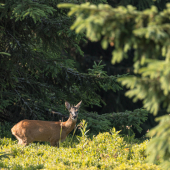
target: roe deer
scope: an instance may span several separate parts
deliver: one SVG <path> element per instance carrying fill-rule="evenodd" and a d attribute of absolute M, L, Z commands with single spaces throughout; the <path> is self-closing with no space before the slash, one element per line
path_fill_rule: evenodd
<path fill-rule="evenodd" d="M 59 148 L 59 139 L 62 142 L 66 139 L 67 135 L 73 130 L 76 124 L 78 115 L 78 110 L 80 107 L 82 101 L 81 101 L 75 106 L 69 106 L 71 105 L 67 102 L 65 102 L 65 105 L 68 110 L 70 114 L 70 115 L 67 121 L 65 122 L 60 122 L 62 121 L 57 122 L 53 121 L 30 120 L 23 120 L 16 124 L 11 130 L 12 134 L 17 138 L 19 144 L 25 145 L 25 146 L 34 141 L 45 141 L 50 142 L 51 146 L 58 146 Z"/>

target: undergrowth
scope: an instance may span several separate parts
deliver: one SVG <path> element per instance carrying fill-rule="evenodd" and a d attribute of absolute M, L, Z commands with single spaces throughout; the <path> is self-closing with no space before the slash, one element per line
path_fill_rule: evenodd
<path fill-rule="evenodd" d="M 76 170 L 80 169 L 89 170 L 94 170 L 103 169 L 108 170 L 112 169 L 117 170 L 125 170 L 138 169 L 157 170 L 161 169 L 158 165 L 146 163 L 145 159 L 148 156 L 144 153 L 149 140 L 146 140 L 141 143 L 137 142 L 131 137 L 129 140 L 125 141 L 125 139 L 119 135 L 119 131 L 116 131 L 114 127 L 110 132 L 100 133 L 96 136 L 90 138 L 86 135 L 88 131 L 86 130 L 87 124 L 84 120 L 78 128 L 82 131 L 80 136 L 73 136 L 71 135 L 67 137 L 66 141 L 60 144 L 60 148 L 50 146 L 49 143 L 33 143 L 25 147 L 18 145 L 16 140 L 13 141 L 11 138 L 0 138 L 0 165 L 1 169 L 24 170 L 50 169 L 52 170 L 69 169 Z M 156 163 L 159 164 L 159 161 Z"/>

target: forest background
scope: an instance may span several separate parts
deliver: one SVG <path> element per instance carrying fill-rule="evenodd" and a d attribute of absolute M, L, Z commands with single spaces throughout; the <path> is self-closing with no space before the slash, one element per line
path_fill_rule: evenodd
<path fill-rule="evenodd" d="M 67 118 L 67 112 L 64 105 L 65 100 L 71 101 L 72 105 L 80 100 L 83 100 L 82 116 L 80 113 L 80 119 L 85 118 L 88 120 L 90 129 L 96 132 L 109 130 L 113 126 L 131 125 L 134 120 L 126 121 L 130 114 L 125 110 L 133 111 L 131 119 L 142 110 L 134 110 L 142 107 L 142 102 L 133 103 L 131 99 L 125 97 L 126 88 L 121 86 L 117 81 L 117 77 L 121 77 L 124 74 L 133 74 L 133 63 L 134 49 L 128 50 L 129 58 L 125 59 L 120 63 L 113 65 L 111 62 L 114 45 L 109 46 L 108 49 L 103 50 L 99 42 L 92 42 L 85 38 L 84 34 L 77 34 L 70 29 L 75 17 L 67 17 L 68 10 L 57 8 L 57 4 L 63 2 L 68 2 L 83 3 L 83 1 L 28 1 L 3 1 L 1 4 L 1 59 L 1 89 L 0 106 L 1 112 L 0 116 L 1 122 L 6 121 L 15 123 L 24 118 L 33 119 L 39 119 L 52 120 L 61 119 L 61 116 Z M 122 5 L 125 6 L 129 4 L 136 6 L 138 10 L 143 10 L 155 5 L 161 10 L 164 8 L 167 1 L 125 1 L 108 1 L 108 3 L 114 7 Z M 146 114 L 144 110 L 145 119 L 142 113 L 134 129 L 139 128 L 136 132 L 136 136 L 140 137 L 144 135 L 146 131 L 156 125 L 152 114 L 148 114 L 148 118 L 143 125 L 141 119 L 146 120 Z M 92 2 L 95 4 L 106 3 L 106 0 Z M 114 112 L 123 112 L 123 114 L 109 114 Z M 163 115 L 165 111 L 161 110 L 158 115 Z M 52 111 L 58 112 L 55 115 Z M 140 131 L 143 129 L 142 133 L 138 133 Z M 120 115 L 123 116 L 120 120 Z M 142 129 L 138 126 L 141 125 Z"/>
<path fill-rule="evenodd" d="M 114 24 L 116 24 L 115 31 L 120 30 L 113 37 L 118 39 L 109 39 L 106 30 L 99 35 L 100 33 L 90 37 L 82 29 L 86 26 L 82 25 L 76 32 L 69 29 L 76 19 L 74 15 L 66 16 L 69 10 L 64 8 L 58 8 L 57 5 L 62 2 L 80 4 L 88 1 L 75 0 L 71 1 L 64 0 L 38 1 L 25 0 L 21 1 L 10 0 L 6 1 L 0 1 L 1 20 L 0 27 L 0 59 L 1 57 L 0 69 L 1 73 L 0 78 L 1 86 L 0 97 L 0 118 L 1 122 L 6 122 L 15 123 L 22 119 L 61 120 L 66 120 L 68 114 L 63 103 L 66 100 L 74 104 L 81 100 L 84 102 L 80 112 L 79 118 L 87 120 L 89 128 L 94 135 L 95 133 L 109 131 L 113 126 L 126 132 L 126 127 L 131 125 L 137 136 L 143 136 L 149 128 L 150 129 L 156 125 L 155 118 L 151 113 L 157 114 L 158 116 L 167 114 L 169 111 L 169 62 L 169 20 L 168 16 L 169 12 L 169 6 L 165 7 L 168 0 L 143 0 L 139 1 L 111 0 L 110 1 L 102 0 L 95 1 L 91 0 L 90 2 L 97 5 L 100 3 L 109 4 L 116 9 L 118 14 Z M 88 4 L 84 7 L 75 10 L 77 14 L 81 14 L 90 8 Z M 141 100 L 134 104 L 131 99 L 125 97 L 125 93 L 130 97 L 135 96 L 134 101 L 140 99 L 144 100 L 144 108 Z M 137 11 L 133 8 L 129 6 L 128 10 L 118 7 L 132 5 L 136 7 Z M 96 33 L 102 31 L 103 27 L 93 27 Z M 133 89 L 130 91 L 121 85 L 120 82 L 124 85 Z M 99 7 L 107 11 L 108 5 Z M 92 9 L 92 13 L 98 15 L 99 13 Z M 85 18 L 92 16 L 87 12 Z M 82 24 L 83 22 L 73 26 L 75 28 Z M 128 75 L 132 75 L 137 77 L 125 77 Z M 90 40 L 95 41 L 99 40 L 99 42 L 91 42 Z M 165 154 L 168 158 L 169 151 Z M 154 4 L 157 8 L 151 7 Z M 67 7 L 75 8 L 68 5 Z M 113 18 L 109 18 L 111 22 Z M 136 88 L 136 92 L 132 90 Z"/>

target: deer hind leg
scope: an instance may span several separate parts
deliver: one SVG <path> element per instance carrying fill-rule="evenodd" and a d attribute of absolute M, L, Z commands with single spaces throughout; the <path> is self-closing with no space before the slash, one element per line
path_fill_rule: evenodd
<path fill-rule="evenodd" d="M 24 145 L 24 143 L 23 138 L 22 140 L 19 136 L 15 135 L 16 139 L 18 140 L 18 144 Z"/>
<path fill-rule="evenodd" d="M 30 143 L 32 142 L 32 140 L 27 138 L 28 137 L 22 137 L 22 138 L 16 135 L 14 136 L 17 138 L 18 142 L 18 144 L 26 146 Z"/>

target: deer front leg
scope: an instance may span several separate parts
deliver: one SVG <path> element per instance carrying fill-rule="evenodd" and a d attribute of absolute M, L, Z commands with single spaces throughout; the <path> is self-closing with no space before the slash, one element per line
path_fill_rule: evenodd
<path fill-rule="evenodd" d="M 50 145 L 56 147 L 56 145 L 59 149 L 59 140 L 57 143 L 55 140 L 51 140 L 53 141 L 50 141 Z"/>

